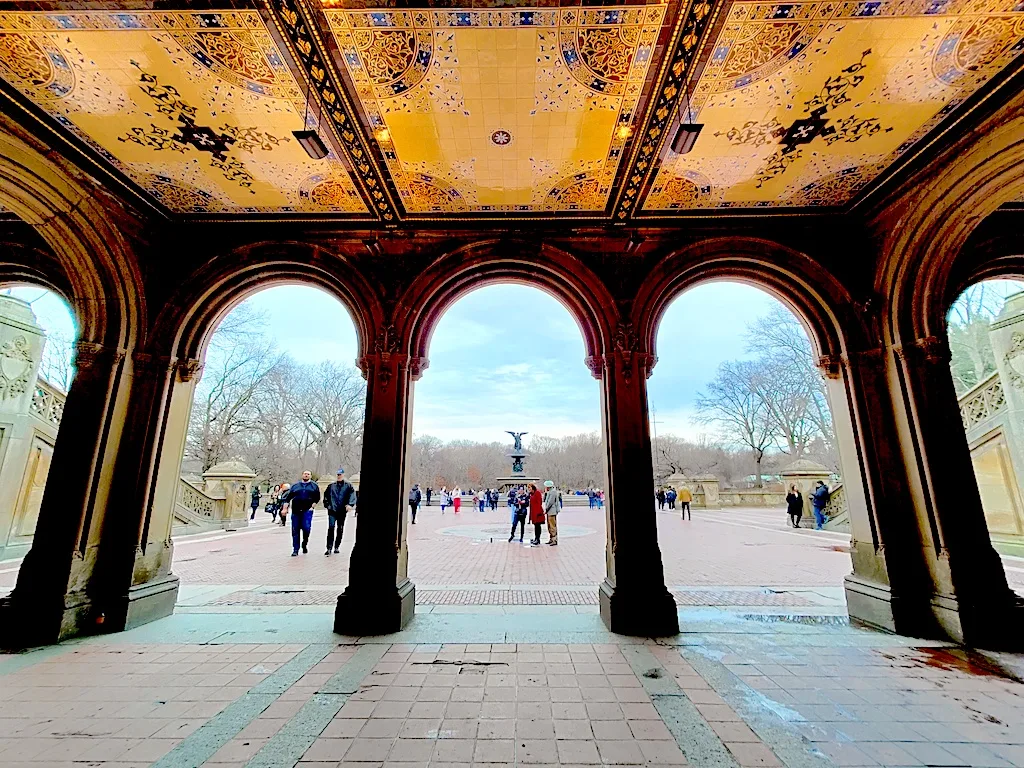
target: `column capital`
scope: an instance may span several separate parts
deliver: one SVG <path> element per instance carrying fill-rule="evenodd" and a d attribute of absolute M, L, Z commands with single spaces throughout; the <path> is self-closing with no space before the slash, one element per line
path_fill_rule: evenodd
<path fill-rule="evenodd" d="M 951 353 L 946 339 L 935 336 L 929 336 L 915 340 L 908 344 L 894 346 L 893 351 L 899 360 L 909 362 L 922 362 L 933 365 L 938 364 L 947 366 L 951 360 Z"/>
<path fill-rule="evenodd" d="M 845 360 L 840 356 L 836 355 L 821 355 L 818 359 L 816 365 L 825 379 L 837 380 L 842 378 Z"/>
<path fill-rule="evenodd" d="M 175 370 L 177 363 L 176 359 L 166 355 L 158 355 L 142 352 L 133 352 L 131 356 L 133 367 L 133 374 L 137 376 L 144 375 L 157 376 L 167 374 Z"/>
<path fill-rule="evenodd" d="M 99 343 L 87 341 L 78 341 L 75 345 L 74 366 L 79 372 L 103 366 L 113 367 L 123 360 L 126 354 L 126 350 L 119 348 L 112 348 Z"/>
<path fill-rule="evenodd" d="M 408 368 L 413 381 L 418 381 L 421 377 L 423 373 L 429 366 L 429 359 L 424 356 L 411 356 L 408 361 Z"/>
<path fill-rule="evenodd" d="M 200 360 L 193 358 L 184 358 L 176 361 L 175 365 L 179 380 L 183 382 L 189 382 L 194 378 L 198 380 L 200 378 L 204 368 L 204 363 Z"/>

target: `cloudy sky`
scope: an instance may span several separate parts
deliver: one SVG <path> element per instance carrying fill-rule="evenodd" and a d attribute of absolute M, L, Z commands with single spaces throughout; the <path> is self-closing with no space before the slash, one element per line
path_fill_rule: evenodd
<path fill-rule="evenodd" d="M 554 299 L 539 290 L 517 285 L 486 286 L 463 297 L 442 317 L 429 346 L 429 367 L 415 387 L 414 433 L 449 440 L 505 441 L 505 429 L 525 430 L 535 435 L 557 436 L 599 430 L 599 386 L 582 362 L 585 356 L 581 333 L 569 313 Z M 767 312 L 775 300 L 757 289 L 730 283 L 712 283 L 697 287 L 675 301 L 666 313 L 658 337 L 659 362 L 649 383 L 649 399 L 656 412 L 657 432 L 696 437 L 703 428 L 693 423 L 693 403 L 697 391 L 711 378 L 720 362 L 744 356 L 743 332 L 750 322 Z M 277 345 L 302 363 L 330 359 L 353 365 L 356 355 L 355 326 L 339 302 L 312 287 L 281 286 L 256 294 L 245 302 L 266 316 L 268 333 L 276 339 Z M 38 289 L 17 288 L 15 294 L 30 301 L 44 328 L 71 328 L 71 319 L 60 300 Z"/>

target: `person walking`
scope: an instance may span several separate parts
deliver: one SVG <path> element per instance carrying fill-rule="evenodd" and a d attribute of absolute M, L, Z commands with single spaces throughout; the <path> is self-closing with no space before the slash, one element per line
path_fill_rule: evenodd
<path fill-rule="evenodd" d="M 675 503 L 677 496 L 675 489 L 669 486 L 665 493 L 666 502 L 670 510 L 675 510 Z"/>
<path fill-rule="evenodd" d="M 684 520 L 688 518 L 692 520 L 692 515 L 690 511 L 690 505 L 692 501 L 692 493 L 685 485 L 678 491 L 677 498 L 680 506 L 681 518 Z"/>
<path fill-rule="evenodd" d="M 664 510 L 665 506 L 665 497 L 666 495 L 664 489 L 659 487 L 656 493 L 656 497 L 658 505 L 659 510 Z"/>
<path fill-rule="evenodd" d="M 337 471 L 337 480 L 329 485 L 324 492 L 324 504 L 328 512 L 328 529 L 325 556 L 329 556 L 333 550 L 335 554 L 339 553 L 348 507 L 355 503 L 355 488 L 345 480 L 345 469 L 340 467 Z M 337 526 L 337 533 L 335 539 L 335 530 Z"/>
<path fill-rule="evenodd" d="M 515 530 L 518 524 L 520 529 L 519 542 L 523 542 L 525 531 L 525 525 L 528 509 L 528 499 L 525 498 L 525 494 L 517 494 L 513 488 L 509 495 L 512 507 L 512 525 L 509 542 L 512 542 L 515 537 Z"/>
<path fill-rule="evenodd" d="M 310 534 L 313 515 L 312 507 L 321 500 L 321 493 L 318 485 L 311 480 L 311 471 L 307 470 L 302 472 L 301 481 L 292 485 L 288 491 L 288 501 L 291 507 L 292 523 L 292 538 L 293 548 L 292 557 L 297 556 L 299 552 L 301 532 L 301 549 L 304 554 L 308 553 L 307 547 Z"/>
<path fill-rule="evenodd" d="M 596 501 L 596 494 L 593 488 L 589 488 L 587 492 L 588 500 L 590 509 L 594 508 Z"/>
<path fill-rule="evenodd" d="M 546 543 L 551 546 L 557 546 L 558 542 L 558 535 L 557 518 L 559 510 L 559 493 L 555 487 L 553 481 L 549 480 L 544 482 L 545 490 L 543 497 L 543 510 L 547 517 L 547 524 L 549 536 L 549 541 Z"/>
<path fill-rule="evenodd" d="M 257 485 L 255 483 L 252 488 L 251 497 L 251 507 L 252 511 L 250 520 L 254 519 L 261 500 L 261 493 Z"/>
<path fill-rule="evenodd" d="M 291 487 L 282 482 L 279 492 L 279 507 L 278 509 L 279 523 L 283 528 L 286 524 L 288 514 L 290 510 L 289 492 Z"/>
<path fill-rule="evenodd" d="M 442 515 L 444 514 L 445 508 L 451 504 L 451 496 L 446 487 L 443 485 L 439 492 L 439 501 Z"/>
<path fill-rule="evenodd" d="M 411 515 L 412 524 L 416 524 L 416 515 L 422 496 L 418 484 L 414 484 L 410 491 L 408 499 Z"/>
<path fill-rule="evenodd" d="M 452 502 L 453 510 L 454 514 L 459 514 L 460 509 L 461 505 L 461 490 L 458 486 L 452 492 Z"/>
<path fill-rule="evenodd" d="M 534 539 L 530 542 L 534 546 L 539 546 L 542 526 L 545 522 L 545 516 L 542 496 L 536 485 L 532 483 L 529 486 L 529 505 L 530 519 L 534 526 L 535 532 Z"/>
<path fill-rule="evenodd" d="M 487 497 L 487 492 L 485 489 L 481 488 L 477 495 L 478 504 L 479 510 L 482 513 L 486 511 Z"/>
<path fill-rule="evenodd" d="M 428 487 L 425 492 L 426 502 L 426 506 L 430 507 L 431 503 L 431 498 L 433 494 L 433 489 L 430 487 Z"/>
<path fill-rule="evenodd" d="M 794 483 L 790 488 L 789 492 L 786 497 L 787 507 L 787 511 L 790 523 L 794 528 L 799 528 L 803 510 L 804 501 L 801 493 Z"/>
<path fill-rule="evenodd" d="M 822 530 L 824 524 L 826 520 L 824 512 L 830 497 L 830 492 L 824 481 L 817 481 L 811 499 L 812 508 L 815 519 L 815 530 Z"/>

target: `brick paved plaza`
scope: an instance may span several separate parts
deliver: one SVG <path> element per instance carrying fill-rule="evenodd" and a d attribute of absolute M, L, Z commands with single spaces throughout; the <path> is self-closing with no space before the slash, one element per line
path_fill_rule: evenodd
<path fill-rule="evenodd" d="M 666 581 L 681 606 L 713 605 L 843 612 L 842 580 L 850 570 L 847 534 L 789 528 L 781 510 L 734 509 L 696 512 L 690 522 L 667 510 L 658 514 L 659 540 L 665 565 Z M 417 602 L 421 607 L 471 605 L 597 605 L 596 586 L 605 576 L 604 510 L 573 507 L 563 510 L 560 520 L 562 534 L 558 548 L 508 542 L 508 509 L 482 513 L 465 509 L 459 515 L 424 506 L 409 534 L 410 577 L 417 585 Z M 309 554 L 292 559 L 290 528 L 282 529 L 261 512 L 250 529 L 182 537 L 176 540 L 173 571 L 182 579 L 181 609 L 203 606 L 250 606 L 262 608 L 320 606 L 327 611 L 347 582 L 349 559 L 355 533 L 355 519 L 349 516 L 340 555 L 323 556 L 327 517 L 320 509 L 315 514 Z M 1024 561 L 1006 558 L 1007 576 L 1018 589 L 1024 588 Z M 14 585 L 17 563 L 0 564 L 0 592 Z"/>
<path fill-rule="evenodd" d="M 0 655 L 0 763 L 4 768 L 88 766 L 182 768 L 472 768 L 697 765 L 729 768 L 867 766 L 1024 766 L 1024 660 L 1019 656 L 966 652 L 942 643 L 908 639 L 851 627 L 845 622 L 840 584 L 850 565 L 845 535 L 788 529 L 780 512 L 759 510 L 699 512 L 687 523 L 667 511 L 657 516 L 668 581 L 680 607 L 680 636 L 656 642 L 611 635 L 598 618 L 595 585 L 603 576 L 603 512 L 584 509 L 565 511 L 559 548 L 508 544 L 504 511 L 441 516 L 436 507 L 424 509 L 410 535 L 410 574 L 418 586 L 417 616 L 406 630 L 383 638 L 348 638 L 332 634 L 330 612 L 345 581 L 352 530 L 339 557 L 323 555 L 324 517 L 317 515 L 311 554 L 290 558 L 290 534 L 263 521 L 244 531 L 184 537 L 176 543 L 175 568 L 183 582 L 176 615 L 118 635 L 82 639 L 24 654 Z M 1009 576 L 1022 583 L 1020 561 L 1007 561 Z M 13 582 L 10 564 L 0 578 Z"/>

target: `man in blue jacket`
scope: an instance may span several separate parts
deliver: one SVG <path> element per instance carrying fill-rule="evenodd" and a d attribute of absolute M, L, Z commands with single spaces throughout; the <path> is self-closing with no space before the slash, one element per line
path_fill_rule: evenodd
<path fill-rule="evenodd" d="M 292 519 L 292 527 L 293 557 L 298 555 L 300 544 L 300 530 L 302 535 L 301 547 L 303 553 L 308 553 L 307 546 L 310 533 L 313 514 L 312 507 L 322 498 L 318 485 L 311 480 L 311 472 L 307 470 L 302 473 L 302 479 L 290 487 L 287 493 L 287 499 L 290 504 Z"/>
<path fill-rule="evenodd" d="M 815 530 L 821 530 L 826 518 L 824 511 L 828 503 L 830 496 L 830 491 L 823 481 L 818 480 L 811 496 L 811 503 L 815 519 Z"/>
<path fill-rule="evenodd" d="M 355 488 L 345 480 L 345 470 L 341 467 L 337 472 L 337 480 L 326 488 L 324 494 L 324 503 L 328 513 L 328 522 L 327 545 L 325 556 L 329 556 L 333 550 L 335 554 L 339 553 L 348 507 L 355 504 Z M 337 525 L 337 536 L 335 540 L 335 529 Z"/>

